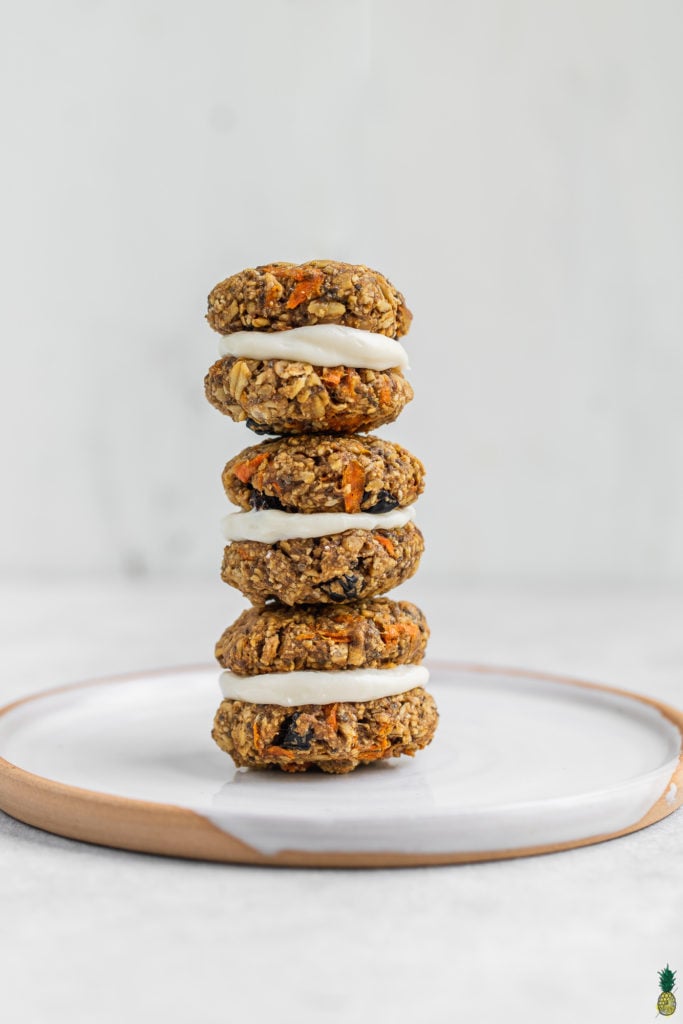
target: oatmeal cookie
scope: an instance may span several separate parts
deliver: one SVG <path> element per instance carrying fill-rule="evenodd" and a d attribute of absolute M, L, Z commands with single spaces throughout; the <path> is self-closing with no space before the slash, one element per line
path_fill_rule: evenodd
<path fill-rule="evenodd" d="M 328 260 L 315 260 L 299 265 L 282 262 L 246 269 L 216 285 L 209 295 L 207 319 L 212 328 L 223 334 L 246 330 L 277 331 L 320 323 L 336 323 L 396 338 L 407 333 L 412 317 L 403 297 L 383 275 L 363 265 L 354 265 Z"/>
<path fill-rule="evenodd" d="M 419 460 L 400 445 L 370 435 L 362 436 L 321 435 L 283 437 L 246 448 L 226 464 L 222 475 L 223 485 L 229 500 L 244 509 L 276 508 L 291 512 L 360 512 L 381 513 L 412 504 L 422 492 L 424 485 L 424 468 Z"/>
<path fill-rule="evenodd" d="M 385 593 L 411 577 L 416 572 L 424 547 L 423 535 L 412 522 L 398 528 L 374 530 L 356 529 L 317 538 L 283 540 L 272 544 L 255 541 L 237 541 L 225 546 L 221 572 L 223 581 L 238 589 L 255 605 L 262 605 L 273 599 L 290 606 L 305 603 L 343 603 Z"/>
<path fill-rule="evenodd" d="M 286 434 L 329 432 L 351 433 L 371 430 L 395 420 L 413 396 L 412 388 L 399 369 L 379 370 L 313 366 L 304 362 L 271 359 L 262 361 L 241 357 L 227 356 L 216 362 L 209 370 L 204 382 L 206 397 L 213 406 L 237 422 L 243 422 L 257 433 Z"/>
<path fill-rule="evenodd" d="M 215 654 L 220 665 L 236 674 L 250 676 L 276 672 L 356 669 L 360 667 L 389 669 L 404 664 L 419 664 L 423 659 L 430 632 L 424 614 L 413 603 L 380 598 L 337 608 L 331 607 L 301 606 L 294 608 L 278 605 L 243 611 L 237 620 L 225 630 L 216 645 Z"/>
<path fill-rule="evenodd" d="M 438 714 L 433 697 L 420 686 L 397 695 L 365 702 L 340 702 L 335 704 L 292 707 L 253 704 L 229 699 L 223 700 L 216 713 L 212 735 L 218 746 L 229 754 L 237 765 L 255 768 L 276 767 L 288 772 L 300 772 L 316 767 L 328 773 L 348 773 L 359 765 L 406 754 L 411 755 L 431 743 L 438 721 Z"/>

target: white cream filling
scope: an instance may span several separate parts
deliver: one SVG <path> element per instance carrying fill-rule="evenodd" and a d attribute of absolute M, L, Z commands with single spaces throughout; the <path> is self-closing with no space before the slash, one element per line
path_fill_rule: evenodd
<path fill-rule="evenodd" d="M 222 532 L 226 541 L 256 541 L 269 544 L 291 539 L 317 538 L 341 533 L 353 529 L 373 530 L 378 529 L 395 529 L 404 526 L 415 518 L 415 506 L 409 506 L 377 514 L 364 512 L 356 513 L 291 513 L 279 510 L 259 510 L 235 512 L 223 517 L 221 524 Z"/>
<path fill-rule="evenodd" d="M 258 704 L 274 704 L 287 707 L 311 704 L 325 704 L 348 701 L 356 702 L 373 700 L 395 695 L 426 684 L 429 678 L 428 669 L 422 665 L 402 665 L 394 668 L 384 669 L 365 668 L 346 670 L 318 671 L 299 671 L 272 673 L 248 677 L 239 676 L 229 671 L 222 672 L 219 679 L 219 686 L 224 698 Z"/>
<path fill-rule="evenodd" d="M 400 342 L 382 335 L 337 324 L 318 324 L 274 332 L 243 331 L 221 336 L 219 343 L 219 355 L 241 357 L 260 360 L 277 359 L 310 363 L 315 366 L 342 366 L 380 370 L 393 368 L 408 369 L 408 361 L 406 351 Z"/>

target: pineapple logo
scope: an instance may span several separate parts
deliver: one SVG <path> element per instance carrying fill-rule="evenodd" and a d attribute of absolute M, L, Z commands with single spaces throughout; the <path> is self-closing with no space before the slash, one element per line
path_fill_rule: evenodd
<path fill-rule="evenodd" d="M 657 1001 L 657 1005 L 658 1015 L 669 1016 L 673 1015 L 676 1009 L 676 998 L 673 992 L 675 985 L 676 972 L 671 970 L 668 964 L 666 968 L 659 971 L 659 983 L 661 991 Z"/>

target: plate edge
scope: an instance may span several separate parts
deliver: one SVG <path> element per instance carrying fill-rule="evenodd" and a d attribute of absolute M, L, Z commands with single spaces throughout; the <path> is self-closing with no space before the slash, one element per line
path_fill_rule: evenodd
<path fill-rule="evenodd" d="M 550 673 L 497 666 L 435 661 L 432 665 L 488 674 L 499 673 L 534 678 L 619 694 L 655 708 L 678 729 L 682 744 L 677 765 L 660 797 L 639 821 L 619 831 L 556 844 L 494 851 L 439 853 L 400 853 L 389 851 L 362 852 L 283 850 L 271 855 L 261 853 L 227 831 L 223 831 L 198 812 L 176 806 L 120 797 L 70 786 L 34 775 L 0 757 L 0 810 L 27 824 L 70 839 L 137 852 L 200 860 L 281 866 L 314 867 L 405 867 L 491 861 L 557 852 L 602 842 L 640 830 L 668 816 L 683 804 L 683 712 L 655 699 L 626 690 Z M 51 695 L 85 687 L 166 674 L 206 670 L 208 663 L 129 673 L 79 682 L 29 695 L 0 708 L 0 718 L 17 707 Z M 672 800 L 667 798 L 672 782 L 678 788 Z"/>

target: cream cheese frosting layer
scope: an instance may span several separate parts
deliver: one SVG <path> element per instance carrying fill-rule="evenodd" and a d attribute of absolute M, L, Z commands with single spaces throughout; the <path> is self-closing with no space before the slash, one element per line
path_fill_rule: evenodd
<path fill-rule="evenodd" d="M 229 671 L 222 672 L 219 679 L 220 689 L 224 698 L 258 704 L 272 704 L 289 707 L 311 704 L 324 704 L 340 702 L 364 702 L 403 693 L 416 687 L 425 686 L 429 678 L 429 670 L 422 665 L 402 665 L 388 669 L 363 668 L 348 670 L 316 671 L 299 671 L 272 673 L 249 677 L 239 676 Z"/>
<path fill-rule="evenodd" d="M 397 341 L 383 335 L 336 324 L 318 324 L 274 332 L 242 331 L 221 336 L 219 343 L 219 355 L 249 358 L 258 360 L 277 359 L 302 362 L 325 367 L 342 365 L 347 367 L 386 370 L 391 368 L 408 369 L 408 360 L 404 347 Z"/>
<path fill-rule="evenodd" d="M 364 512 L 356 513 L 290 513 L 279 510 L 256 510 L 235 512 L 224 517 L 221 522 L 222 533 L 226 541 L 256 541 L 269 544 L 285 540 L 317 538 L 341 533 L 353 529 L 373 530 L 378 529 L 395 529 L 404 526 L 415 518 L 415 506 L 409 506 L 377 514 Z"/>

